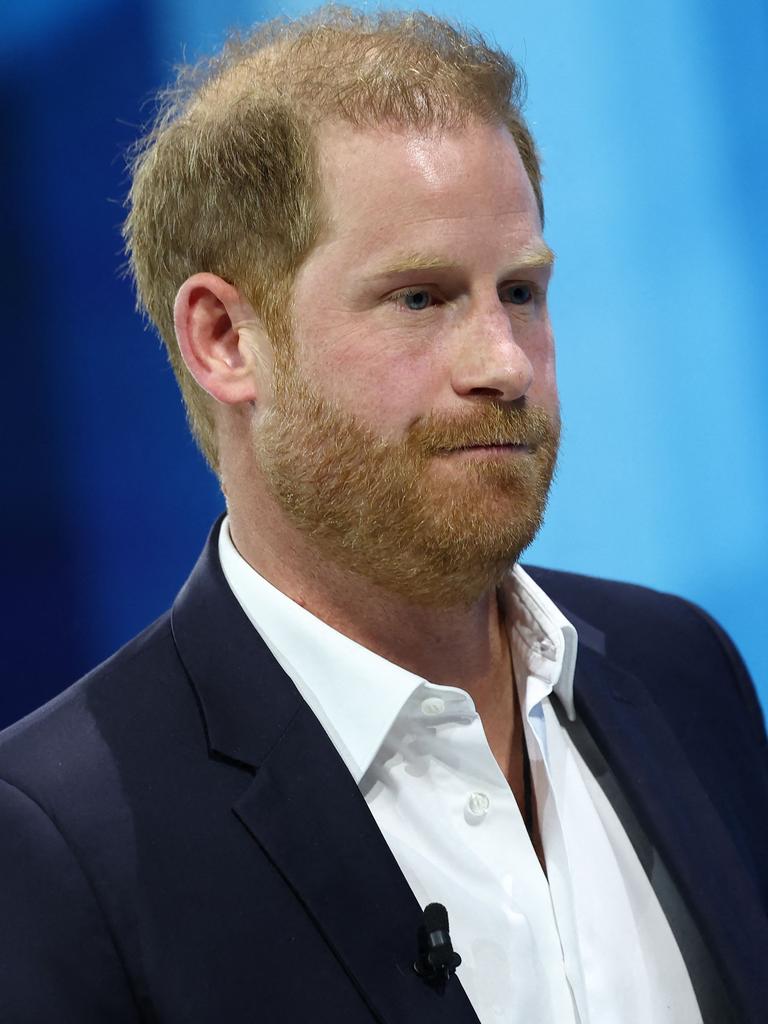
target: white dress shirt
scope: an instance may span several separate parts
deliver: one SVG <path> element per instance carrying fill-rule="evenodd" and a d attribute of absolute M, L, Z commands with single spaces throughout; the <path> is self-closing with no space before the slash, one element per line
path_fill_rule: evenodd
<path fill-rule="evenodd" d="M 537 805 L 547 872 L 542 871 L 512 792 L 491 751 L 471 696 L 459 687 L 432 684 L 381 657 L 330 627 L 267 582 L 235 551 L 225 519 L 218 547 L 225 577 L 243 609 L 321 723 L 362 792 L 378 826 L 421 906 L 438 901 L 448 908 L 453 945 L 463 958 L 457 974 L 482 1024 L 701 1024 L 702 1019 L 686 967 L 661 907 L 619 819 L 557 717 L 550 698 L 553 694 L 574 721 L 573 682 L 577 642 L 575 629 L 519 565 L 509 573 L 501 590 Z"/>

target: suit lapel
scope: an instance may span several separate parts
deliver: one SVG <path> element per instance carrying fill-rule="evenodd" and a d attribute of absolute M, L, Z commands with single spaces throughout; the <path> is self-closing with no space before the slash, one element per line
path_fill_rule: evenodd
<path fill-rule="evenodd" d="M 474 1022 L 478 1021 L 461 986 L 453 980 L 442 997 L 430 989 L 412 971 L 421 910 L 355 783 L 309 708 L 305 704 L 236 807 L 237 814 L 295 892 L 378 1020 L 389 1022 Z"/>
<path fill-rule="evenodd" d="M 656 847 L 686 903 L 745 1022 L 763 1020 L 768 994 L 764 963 L 768 942 L 768 923 L 759 909 L 759 898 L 732 839 L 661 712 L 639 680 L 609 662 L 597 649 L 580 644 L 574 689 L 577 713 L 606 759 L 645 833 Z M 565 612 L 571 620 L 580 629 L 577 617 Z"/>
<path fill-rule="evenodd" d="M 351 775 L 317 720 L 243 612 L 225 580 L 216 553 L 218 522 L 198 563 L 174 604 L 172 619 L 173 638 L 201 705 L 211 754 L 238 762 L 250 769 L 253 778 L 235 805 L 235 812 L 301 902 L 378 1021 L 387 1024 L 477 1024 L 477 1018 L 460 984 L 454 978 L 442 994 L 431 989 L 411 970 L 422 912 Z"/>

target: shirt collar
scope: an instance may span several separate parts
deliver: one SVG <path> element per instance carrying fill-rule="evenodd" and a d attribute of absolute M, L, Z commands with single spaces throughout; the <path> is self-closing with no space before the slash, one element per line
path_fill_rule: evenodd
<path fill-rule="evenodd" d="M 529 672 L 542 680 L 548 690 L 555 693 L 572 722 L 576 718 L 573 693 L 573 688 L 578 639 L 576 629 L 547 595 L 519 565 L 515 565 L 507 577 L 501 591 L 512 645 L 517 641 L 527 650 L 525 659 Z"/>
<path fill-rule="evenodd" d="M 320 721 L 356 781 L 360 781 L 405 703 L 426 681 L 376 654 L 328 625 L 276 588 L 250 566 L 234 548 L 226 518 L 219 533 L 219 556 L 225 577 L 243 609 L 281 666 L 297 687 Z"/>
<path fill-rule="evenodd" d="M 424 699 L 432 693 L 455 700 L 460 696 L 474 709 L 470 696 L 460 688 L 433 684 L 384 658 L 337 631 L 285 595 L 254 570 L 233 546 L 226 517 L 219 532 L 219 555 L 224 576 L 245 613 L 321 723 L 356 782 L 360 782 L 393 725 L 412 696 L 422 689 Z M 572 692 L 576 642 L 576 630 L 524 570 L 516 565 L 503 584 L 505 608 L 512 611 L 512 622 L 538 674 L 545 674 L 570 718 L 574 718 Z"/>

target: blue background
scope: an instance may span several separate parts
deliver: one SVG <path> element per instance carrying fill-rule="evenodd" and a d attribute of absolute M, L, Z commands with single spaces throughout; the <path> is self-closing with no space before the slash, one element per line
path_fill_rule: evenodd
<path fill-rule="evenodd" d="M 544 156 L 549 241 L 559 255 L 552 298 L 566 434 L 548 522 L 527 559 L 541 564 L 639 582 L 683 594 L 711 611 L 735 638 L 768 705 L 765 598 L 768 568 L 765 532 L 768 474 L 767 353 L 765 316 L 768 132 L 763 106 L 768 92 L 768 16 L 761 0 L 732 0 L 728 7 L 703 0 L 651 0 L 641 5 L 604 0 L 538 0 L 524 3 L 437 4 L 427 9 L 469 20 L 523 62 L 529 78 L 529 116 Z M 175 384 L 158 339 L 140 323 L 124 276 L 119 230 L 127 185 L 122 154 L 152 110 L 147 99 L 170 78 L 173 63 L 205 53 L 221 41 L 226 27 L 305 8 L 222 1 L 31 0 L 5 8 L 0 36 L 2 261 L 4 419 L 2 679 L 0 725 L 22 715 L 77 678 L 164 610 L 183 581 L 223 500 L 188 435 Z"/>

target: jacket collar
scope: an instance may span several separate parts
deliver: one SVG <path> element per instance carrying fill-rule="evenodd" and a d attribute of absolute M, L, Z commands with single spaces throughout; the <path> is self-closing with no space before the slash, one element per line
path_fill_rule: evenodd
<path fill-rule="evenodd" d="M 226 582 L 217 554 L 218 533 L 223 516 L 213 526 L 204 549 L 190 576 L 175 599 L 171 614 L 171 626 L 176 646 L 201 706 L 210 752 L 255 768 L 260 767 L 279 737 L 283 735 L 301 708 L 301 698 L 247 618 Z"/>

